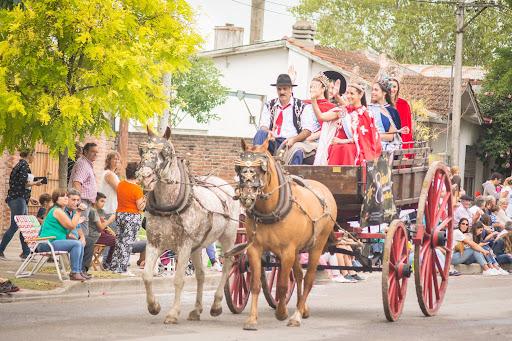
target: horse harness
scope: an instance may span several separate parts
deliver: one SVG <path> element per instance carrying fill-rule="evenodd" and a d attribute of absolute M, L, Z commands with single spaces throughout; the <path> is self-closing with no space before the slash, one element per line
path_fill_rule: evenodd
<path fill-rule="evenodd" d="M 229 208 L 225 199 L 210 186 L 206 186 L 206 182 L 192 175 L 185 160 L 181 158 L 177 158 L 177 164 L 181 181 L 163 181 L 170 184 L 179 184 L 179 192 L 175 202 L 170 205 L 165 206 L 159 205 L 156 201 L 155 195 L 153 190 L 148 193 L 148 203 L 146 209 L 150 214 L 158 216 L 167 217 L 174 216 L 180 221 L 180 225 L 182 225 L 180 214 L 184 211 L 189 208 L 194 201 L 206 211 L 208 215 L 208 219 L 212 222 L 203 237 L 201 241 L 196 247 L 192 248 L 192 252 L 201 246 L 208 236 L 213 227 L 213 214 L 217 214 L 222 216 L 227 219 L 232 219 L 229 213 Z M 212 211 L 205 207 L 201 201 L 193 194 L 193 186 L 201 186 L 211 191 L 219 200 L 223 207 L 223 212 Z M 166 169 L 167 165 L 163 168 Z"/>
<path fill-rule="evenodd" d="M 278 187 L 269 193 L 258 194 L 259 200 L 266 200 L 272 195 L 275 190 L 279 190 L 279 198 L 275 209 L 269 213 L 262 213 L 253 208 L 246 211 L 247 215 L 255 222 L 255 231 L 257 224 L 273 224 L 280 221 L 286 217 L 294 204 L 298 207 L 301 212 L 309 218 L 313 226 L 313 234 L 312 238 L 308 244 L 313 245 L 316 239 L 315 230 L 316 223 L 325 217 L 330 215 L 327 211 L 327 206 L 324 198 L 320 197 L 312 188 L 307 185 L 303 178 L 285 173 L 280 163 L 276 162 L 275 164 L 279 185 Z M 310 191 L 317 198 L 323 209 L 323 214 L 316 218 L 311 217 L 301 204 L 294 198 L 290 184 L 292 181 L 296 184 Z M 268 160 L 266 155 L 261 153 L 247 152 L 243 152 L 240 159 L 235 162 L 237 173 L 240 175 L 242 167 L 260 167 L 265 173 L 268 168 Z M 251 181 L 257 185 L 261 185 L 256 180 L 252 180 L 246 176 Z"/>

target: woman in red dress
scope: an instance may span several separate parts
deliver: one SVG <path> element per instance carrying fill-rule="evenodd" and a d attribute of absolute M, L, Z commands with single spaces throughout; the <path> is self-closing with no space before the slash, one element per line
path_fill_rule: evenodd
<path fill-rule="evenodd" d="M 393 103 L 399 114 L 402 127 L 408 127 L 410 132 L 401 134 L 402 142 L 402 148 L 406 149 L 414 147 L 412 143 L 413 139 L 412 115 L 410 106 L 408 102 L 404 99 L 399 97 L 400 85 L 397 79 L 391 78 L 390 80 L 391 86 L 390 90 Z"/>
<path fill-rule="evenodd" d="M 336 97 L 341 106 L 322 113 L 315 112 L 318 118 L 325 122 L 336 120 L 336 130 L 334 135 L 331 139 L 328 148 L 327 164 L 332 165 L 358 165 L 365 160 L 374 160 L 379 157 L 382 151 L 380 137 L 375 125 L 374 118 L 368 111 L 365 106 L 366 100 L 363 86 L 354 82 L 348 86 L 345 95 L 346 99 L 342 98 L 339 94 Z M 322 164 L 315 161 L 315 164 Z"/>

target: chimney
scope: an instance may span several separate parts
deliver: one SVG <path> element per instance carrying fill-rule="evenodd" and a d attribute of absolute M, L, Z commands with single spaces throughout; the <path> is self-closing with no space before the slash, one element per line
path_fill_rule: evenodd
<path fill-rule="evenodd" d="M 232 24 L 226 23 L 225 26 L 215 26 L 214 31 L 215 31 L 214 44 L 214 49 L 218 49 L 229 48 L 243 45 L 243 35 L 244 31 L 243 27 L 236 27 Z"/>
<path fill-rule="evenodd" d="M 316 31 L 316 27 L 311 23 L 307 21 L 303 20 L 299 20 L 293 25 L 292 36 L 297 42 L 301 43 L 305 46 L 309 46 L 314 47 L 314 38 Z"/>
<path fill-rule="evenodd" d="M 257 41 L 261 41 L 263 37 L 264 16 L 265 6 L 265 0 L 251 0 L 251 19 L 250 34 L 250 38 L 249 43 L 252 44 L 256 43 Z"/>

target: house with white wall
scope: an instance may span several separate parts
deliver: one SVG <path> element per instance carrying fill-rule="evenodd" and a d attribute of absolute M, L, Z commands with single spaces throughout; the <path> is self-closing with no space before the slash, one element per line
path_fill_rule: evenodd
<path fill-rule="evenodd" d="M 294 88 L 294 96 L 307 100 L 309 93 L 309 83 L 312 77 L 321 71 L 335 71 L 343 75 L 348 82 L 353 80 L 365 82 L 369 89 L 382 67 L 382 56 L 372 51 L 347 51 L 321 46 L 314 43 L 314 27 L 304 22 L 294 25 L 293 36 L 274 41 L 265 41 L 243 46 L 243 34 L 240 29 L 229 25 L 216 28 L 215 49 L 201 53 L 202 56 L 210 57 L 223 75 L 222 83 L 230 89 L 229 97 L 224 104 L 213 109 L 218 118 L 206 124 L 199 124 L 189 117 L 184 120 L 174 129 L 175 133 L 196 134 L 216 136 L 229 136 L 252 137 L 256 131 L 264 102 L 275 97 L 275 88 L 270 86 L 280 73 L 286 73 L 289 67 L 293 66 L 297 74 L 295 82 L 298 86 Z M 428 124 L 436 129 L 439 133 L 436 139 L 429 142 L 437 158 L 449 162 L 448 154 L 450 141 L 451 81 L 447 76 L 446 67 L 438 66 L 402 65 L 391 60 L 387 60 L 401 75 L 401 96 L 410 101 L 422 101 L 428 111 Z M 476 100 L 474 87 L 480 79 L 469 78 L 482 74 L 469 68 L 463 83 L 461 137 L 459 164 L 466 188 L 469 193 L 479 190 L 484 175 L 483 166 L 476 156 L 475 145 L 482 125 L 484 121 Z"/>

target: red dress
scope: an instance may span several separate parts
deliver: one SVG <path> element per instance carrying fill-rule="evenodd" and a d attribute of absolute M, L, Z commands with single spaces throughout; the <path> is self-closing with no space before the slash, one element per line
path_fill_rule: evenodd
<path fill-rule="evenodd" d="M 363 105 L 357 108 L 348 106 L 347 111 L 351 118 L 351 133 L 354 143 L 342 144 L 334 144 L 329 147 L 328 165 L 358 165 L 367 160 L 375 160 L 381 155 L 382 147 L 379 134 L 375 125 L 374 118 Z M 347 134 L 342 125 L 340 125 L 335 136 L 342 139 L 348 139 Z"/>
<path fill-rule="evenodd" d="M 404 149 L 413 148 L 412 144 L 406 143 L 413 141 L 412 120 L 412 116 L 410 106 L 408 102 L 402 98 L 398 98 L 395 105 L 400 117 L 401 122 L 401 126 L 403 127 L 407 126 L 410 131 L 408 134 L 401 134 L 403 144 L 402 148 Z"/>

